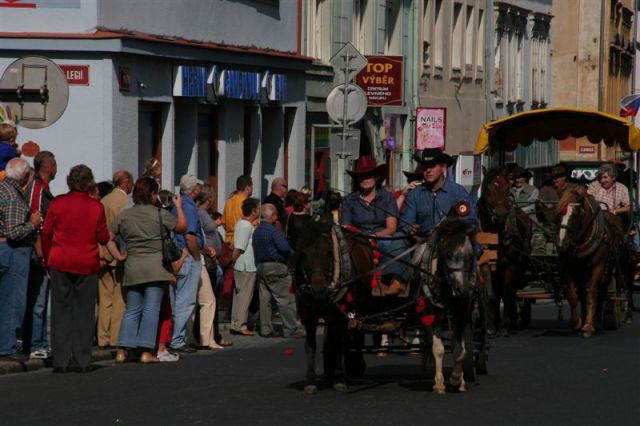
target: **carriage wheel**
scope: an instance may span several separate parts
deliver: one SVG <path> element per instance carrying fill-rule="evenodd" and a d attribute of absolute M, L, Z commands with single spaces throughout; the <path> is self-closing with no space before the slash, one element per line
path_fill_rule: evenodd
<path fill-rule="evenodd" d="M 359 378 L 363 377 L 366 370 L 366 363 L 363 356 L 362 352 L 358 350 L 348 349 L 345 354 L 345 373 L 348 378 Z"/>
<path fill-rule="evenodd" d="M 475 357 L 475 370 L 477 374 L 488 374 L 487 364 L 488 358 L 487 350 L 483 346 L 478 352 Z"/>
<path fill-rule="evenodd" d="M 464 334 L 464 344 L 466 353 L 462 363 L 462 366 L 464 377 L 465 382 L 474 382 L 476 379 L 476 372 L 474 359 L 475 345 L 473 336 L 473 332 L 470 327 L 466 327 Z"/>
<path fill-rule="evenodd" d="M 605 330 L 615 330 L 620 327 L 619 305 L 615 301 L 609 300 L 604 301 L 603 314 L 603 326 Z"/>
<path fill-rule="evenodd" d="M 532 304 L 530 300 L 526 299 L 520 304 L 520 329 L 526 329 L 530 327 L 531 322 L 532 308 Z"/>

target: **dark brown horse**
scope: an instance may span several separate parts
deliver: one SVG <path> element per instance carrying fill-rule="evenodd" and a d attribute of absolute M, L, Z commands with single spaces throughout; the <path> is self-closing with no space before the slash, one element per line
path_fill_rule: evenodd
<path fill-rule="evenodd" d="M 497 268 L 493 282 L 493 296 L 490 301 L 489 328 L 490 332 L 499 329 L 503 335 L 516 328 L 518 316 L 516 302 L 516 291 L 524 286 L 524 275 L 530 259 L 531 249 L 532 222 L 528 215 L 523 212 L 516 204 L 510 194 L 510 185 L 504 172 L 500 170 L 490 170 L 485 177 L 482 186 L 482 195 L 478 203 L 478 212 L 482 231 L 499 233 L 499 240 Z M 504 304 L 504 312 L 500 321 L 500 299 Z"/>
<path fill-rule="evenodd" d="M 562 276 L 567 289 L 567 297 L 571 307 L 571 316 L 570 321 L 572 328 L 586 338 L 595 333 L 595 321 L 600 317 L 603 304 L 611 278 L 615 276 L 618 285 L 624 288 L 624 265 L 619 264 L 625 249 L 623 227 L 620 218 L 602 210 L 598 204 L 587 192 L 586 188 L 578 186 L 564 192 L 556 208 L 558 232 L 556 243 L 560 255 Z M 582 303 L 581 316 L 578 312 L 578 301 Z"/>
<path fill-rule="evenodd" d="M 374 268 L 371 246 L 365 240 L 346 234 L 340 237 L 335 233 L 341 231 L 334 225 L 331 216 L 320 216 L 314 218 L 305 229 L 297 245 L 298 249 L 294 260 L 296 273 L 294 281 L 300 317 L 306 331 L 305 347 L 307 358 L 305 393 L 312 394 L 317 392 L 315 362 L 317 345 L 316 336 L 318 321 L 322 318 L 324 322 L 324 334 L 323 355 L 325 380 L 333 381 L 334 390 L 346 391 L 346 376 L 357 377 L 362 375 L 366 367 L 363 356 L 357 347 L 354 351 L 349 343 L 350 335 L 348 331 L 348 311 L 355 309 L 355 300 L 361 303 L 369 297 L 371 276 L 367 273 Z M 346 268 L 339 257 L 348 252 L 349 271 L 343 270 Z"/>

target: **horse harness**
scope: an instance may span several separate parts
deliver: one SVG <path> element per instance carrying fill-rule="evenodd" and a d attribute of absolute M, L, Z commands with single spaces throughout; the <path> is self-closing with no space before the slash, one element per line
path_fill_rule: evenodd
<path fill-rule="evenodd" d="M 601 208 L 593 199 L 583 196 L 582 199 L 586 200 L 592 211 L 591 218 L 582 226 L 578 229 L 567 225 L 559 225 L 559 229 L 565 229 L 570 232 L 571 237 L 570 246 L 574 247 L 573 251 L 573 255 L 578 258 L 583 258 L 588 257 L 595 253 L 601 242 L 609 243 L 609 238 L 606 231 L 605 219 Z M 580 245 L 579 244 L 584 235 L 591 228 L 593 228 L 590 235 L 584 244 Z M 581 202 L 569 203 L 569 205 L 576 207 L 583 207 Z"/>

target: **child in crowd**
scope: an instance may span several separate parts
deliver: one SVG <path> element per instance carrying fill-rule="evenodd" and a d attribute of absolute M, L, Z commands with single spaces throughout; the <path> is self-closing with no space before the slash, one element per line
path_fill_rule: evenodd
<path fill-rule="evenodd" d="M 0 180 L 4 180 L 4 170 L 9 160 L 20 156 L 21 152 L 16 142 L 17 134 L 17 126 L 18 120 L 16 114 L 7 106 L 0 105 Z"/>

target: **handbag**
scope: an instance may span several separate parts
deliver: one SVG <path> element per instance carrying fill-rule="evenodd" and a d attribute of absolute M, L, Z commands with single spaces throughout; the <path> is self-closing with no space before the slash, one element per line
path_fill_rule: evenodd
<path fill-rule="evenodd" d="M 167 264 L 176 261 L 180 259 L 182 255 L 182 250 L 178 248 L 178 247 L 175 241 L 170 235 L 169 230 L 164 226 L 161 215 L 161 210 L 162 209 L 158 208 L 159 221 L 160 225 L 160 232 L 162 247 L 162 251 L 163 263 Z"/>

